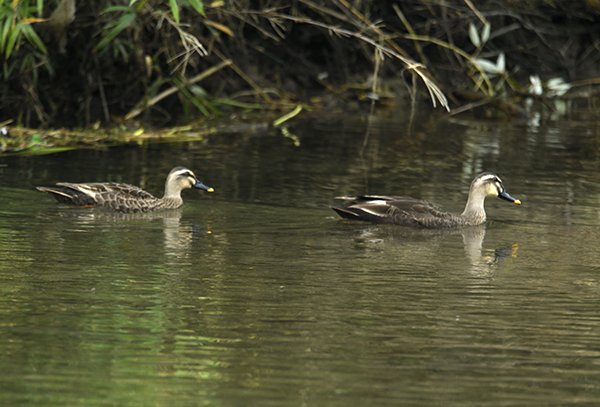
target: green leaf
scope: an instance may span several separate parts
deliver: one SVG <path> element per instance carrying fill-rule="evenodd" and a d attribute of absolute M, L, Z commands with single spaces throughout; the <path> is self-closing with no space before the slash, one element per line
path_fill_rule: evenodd
<path fill-rule="evenodd" d="M 38 133 L 36 133 L 31 136 L 31 137 L 29 145 L 30 146 L 41 144 L 43 140 L 41 135 Z"/>
<path fill-rule="evenodd" d="M 10 56 L 21 32 L 22 26 L 21 24 L 17 24 L 14 29 L 10 32 L 6 46 L 5 55 L 5 59 L 8 59 Z"/>
<path fill-rule="evenodd" d="M 31 156 L 44 155 L 58 153 L 77 149 L 74 147 L 48 147 L 37 145 L 33 145 L 26 148 L 20 151 L 17 155 L 24 156 Z"/>
<path fill-rule="evenodd" d="M 130 26 L 136 17 L 135 13 L 129 12 L 122 15 L 117 21 L 115 25 L 100 41 L 96 46 L 96 50 L 102 50 L 117 36 L 124 30 Z"/>
<path fill-rule="evenodd" d="M 127 6 L 111 6 L 102 10 L 101 14 L 105 14 L 113 12 L 131 12 L 132 10 L 133 9 Z"/>
<path fill-rule="evenodd" d="M 179 7 L 176 0 L 169 0 L 169 4 L 171 9 L 171 12 L 176 23 L 179 24 L 180 22 L 180 18 Z"/>
<path fill-rule="evenodd" d="M 29 41 L 31 43 L 36 46 L 39 50 L 45 54 L 47 53 L 47 49 L 46 49 L 45 45 L 40 38 L 33 28 L 29 25 L 23 25 L 22 30 L 24 35 Z"/>
<path fill-rule="evenodd" d="M 5 52 L 6 46 L 10 32 L 11 32 L 12 22 L 12 18 L 6 17 L 0 34 L 0 51 L 3 55 Z"/>
<path fill-rule="evenodd" d="M 302 110 L 302 105 L 297 105 L 292 111 L 280 117 L 273 122 L 273 126 L 275 127 L 279 127 L 280 126 L 284 123 L 298 115 Z"/>
<path fill-rule="evenodd" d="M 188 0 L 190 4 L 196 11 L 198 13 L 203 16 L 205 16 L 204 5 L 202 0 Z"/>

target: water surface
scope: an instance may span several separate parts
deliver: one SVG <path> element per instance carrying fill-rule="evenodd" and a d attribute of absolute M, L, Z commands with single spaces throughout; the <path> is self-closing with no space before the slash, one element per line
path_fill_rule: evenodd
<path fill-rule="evenodd" d="M 582 119 L 546 123 L 462 121 L 424 117 L 409 125 L 407 118 L 311 118 L 290 126 L 300 145 L 278 133 L 217 135 L 203 142 L 79 151 L 41 157 L 2 157 L 0 161 L 0 398 L 6 405 L 295 405 L 556 405 L 597 403 L 600 398 L 600 267 L 598 228 L 600 224 L 599 122 Z M 461 212 L 472 177 L 483 170 L 499 173 L 510 193 L 525 202 L 519 207 L 497 199 L 487 199 L 488 224 L 457 231 L 421 231 L 386 225 L 373 225 L 340 220 L 328 207 L 336 195 L 363 193 L 402 194 L 428 199 L 449 210 Z M 166 173 L 175 165 L 186 165 L 217 192 L 184 191 L 184 208 L 160 214 L 134 216 L 61 206 L 32 186 L 60 181 L 119 181 L 133 183 L 160 194 Z"/>

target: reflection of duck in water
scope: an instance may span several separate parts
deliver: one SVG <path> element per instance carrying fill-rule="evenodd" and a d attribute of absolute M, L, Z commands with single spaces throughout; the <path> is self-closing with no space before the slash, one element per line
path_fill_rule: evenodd
<path fill-rule="evenodd" d="M 487 274 L 497 265 L 502 261 L 508 258 L 516 258 L 518 255 L 518 243 L 513 243 L 509 246 L 501 246 L 494 249 L 483 249 L 483 243 L 486 233 L 486 229 L 484 225 L 469 227 L 460 229 L 463 239 L 465 253 L 471 265 L 471 272 L 477 274 Z"/>
<path fill-rule="evenodd" d="M 208 187 L 198 180 L 192 171 L 183 167 L 174 167 L 168 175 L 165 184 L 164 197 L 158 198 L 138 187 L 127 184 L 110 182 L 86 183 L 71 183 L 61 182 L 52 187 L 37 187 L 38 190 L 52 194 L 59 202 L 79 206 L 96 206 L 108 208 L 120 212 L 146 212 L 164 209 L 174 209 L 180 207 L 183 203 L 180 192 L 185 189 L 194 188 L 204 190 L 208 192 L 213 192 L 213 188 Z"/>
<path fill-rule="evenodd" d="M 396 227 L 392 225 L 355 225 L 348 230 L 349 224 L 337 226 L 342 228 L 340 234 L 346 238 L 350 229 L 354 233 L 353 243 L 355 249 L 379 252 L 384 252 L 395 259 L 394 261 L 406 265 L 416 265 L 431 264 L 446 267 L 462 267 L 460 266 L 448 266 L 448 263 L 457 262 L 464 258 L 469 263 L 468 272 L 479 275 L 487 275 L 491 272 L 504 260 L 518 257 L 518 243 L 506 244 L 499 245 L 498 235 L 494 233 L 491 241 L 484 249 L 484 241 L 486 237 L 487 225 L 435 229 L 425 228 Z M 455 245 L 457 237 L 462 238 L 464 252 Z"/>
<path fill-rule="evenodd" d="M 155 231 L 162 231 L 165 254 L 180 258 L 188 257 L 196 253 L 192 249 L 193 242 L 212 234 L 211 229 L 199 222 L 196 216 L 188 219 L 183 218 L 183 209 L 176 209 L 148 212 L 131 212 L 127 213 L 110 211 L 94 211 L 84 210 L 62 211 L 58 214 L 74 225 L 77 230 L 100 227 L 104 231 L 114 229 L 111 225 L 115 225 L 118 229 L 118 233 L 122 236 L 132 233 L 144 242 L 144 246 L 158 245 L 160 241 L 153 239 L 158 236 Z M 139 228 L 143 223 L 143 233 Z"/>
<path fill-rule="evenodd" d="M 502 182 L 499 177 L 491 173 L 484 173 L 479 175 L 472 181 L 465 209 L 460 215 L 441 211 L 435 206 L 429 202 L 408 197 L 394 196 L 382 196 L 368 195 L 353 197 L 343 197 L 335 198 L 344 201 L 341 205 L 332 207 L 342 218 L 367 221 L 378 223 L 389 223 L 408 226 L 431 228 L 446 228 L 462 226 L 471 226 L 483 224 L 486 220 L 484 205 L 485 197 L 494 196 L 519 205 L 521 204 L 520 200 L 514 198 L 507 193 Z"/>

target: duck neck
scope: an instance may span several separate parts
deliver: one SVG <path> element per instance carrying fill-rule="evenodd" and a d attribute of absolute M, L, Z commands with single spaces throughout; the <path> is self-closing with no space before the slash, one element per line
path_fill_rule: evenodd
<path fill-rule="evenodd" d="M 181 198 L 181 188 L 177 185 L 173 183 L 170 183 L 168 179 L 165 185 L 164 194 L 163 199 L 173 199 L 180 200 Z"/>
<path fill-rule="evenodd" d="M 484 207 L 485 196 L 480 194 L 475 193 L 471 191 L 468 198 L 465 208 L 460 217 L 465 221 L 465 224 L 472 225 L 478 225 L 484 223 L 486 220 L 486 215 Z"/>

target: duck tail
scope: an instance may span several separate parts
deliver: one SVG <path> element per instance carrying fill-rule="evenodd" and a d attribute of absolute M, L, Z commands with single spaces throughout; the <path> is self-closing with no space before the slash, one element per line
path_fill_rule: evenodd
<path fill-rule="evenodd" d="M 91 197 L 81 192 L 66 186 L 55 186 L 49 187 L 39 186 L 35 188 L 39 191 L 46 192 L 52 195 L 58 202 L 70 205 L 83 206 L 93 206 L 97 203 Z"/>
<path fill-rule="evenodd" d="M 353 211 L 346 208 L 332 206 L 331 209 L 335 211 L 337 214 L 343 218 L 347 219 L 356 220 L 363 220 L 361 216 L 357 213 Z"/>

